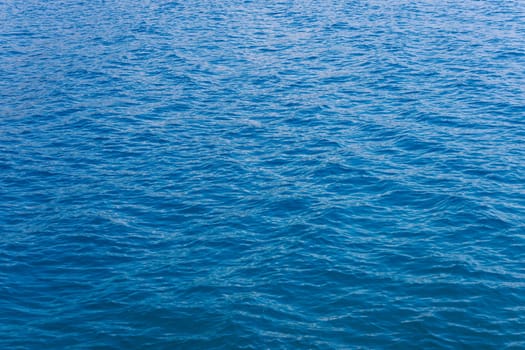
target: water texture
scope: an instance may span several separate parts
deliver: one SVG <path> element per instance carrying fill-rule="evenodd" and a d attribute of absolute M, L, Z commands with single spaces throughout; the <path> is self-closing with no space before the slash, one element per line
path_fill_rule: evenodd
<path fill-rule="evenodd" d="M 409 0 L 151 1 L 114 0 L 70 1 L 3 0 L 0 9 L 0 349 L 339 349 L 356 348 L 525 349 L 525 1 Z"/>

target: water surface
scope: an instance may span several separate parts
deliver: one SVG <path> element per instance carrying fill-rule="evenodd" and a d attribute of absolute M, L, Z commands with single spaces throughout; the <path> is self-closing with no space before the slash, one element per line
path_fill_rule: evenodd
<path fill-rule="evenodd" d="M 9 349 L 249 349 L 418 348 L 525 349 L 525 1 L 379 1 L 290 1 L 164 1 L 100 0 L 44 1 L 0 1 L 0 348 Z"/>

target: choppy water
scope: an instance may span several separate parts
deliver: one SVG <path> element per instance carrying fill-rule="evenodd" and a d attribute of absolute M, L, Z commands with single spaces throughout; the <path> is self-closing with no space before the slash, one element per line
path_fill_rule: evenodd
<path fill-rule="evenodd" d="M 0 1 L 0 349 L 293 348 L 419 348 L 525 349 L 525 1 L 404 1 L 400 0 L 338 1 L 208 1 L 40 1 Z"/>

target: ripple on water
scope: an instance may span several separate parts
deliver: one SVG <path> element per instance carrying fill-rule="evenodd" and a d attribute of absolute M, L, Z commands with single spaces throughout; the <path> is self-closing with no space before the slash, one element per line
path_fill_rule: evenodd
<path fill-rule="evenodd" d="M 0 347 L 12 349 L 47 348 L 494 348 L 525 348 L 525 225 L 525 150 L 523 146 L 525 113 L 525 4 L 517 1 L 331 1 L 320 3 L 305 0 L 262 3 L 247 1 L 148 1 L 38 2 L 30 0 L 23 3 L 0 3 L 0 269 Z"/>

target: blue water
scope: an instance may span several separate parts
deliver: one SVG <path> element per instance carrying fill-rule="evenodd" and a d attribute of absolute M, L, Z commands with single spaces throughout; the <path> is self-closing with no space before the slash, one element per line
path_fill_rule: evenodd
<path fill-rule="evenodd" d="M 0 349 L 336 349 L 359 348 L 525 349 L 525 1 L 497 0 L 239 1 L 26 0 L 0 2 Z"/>

